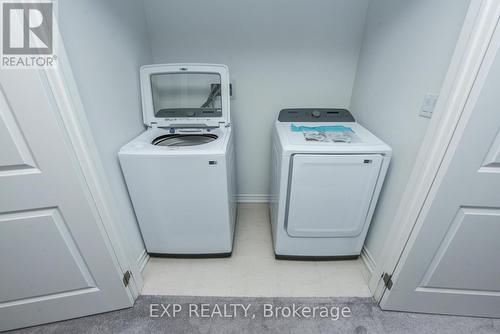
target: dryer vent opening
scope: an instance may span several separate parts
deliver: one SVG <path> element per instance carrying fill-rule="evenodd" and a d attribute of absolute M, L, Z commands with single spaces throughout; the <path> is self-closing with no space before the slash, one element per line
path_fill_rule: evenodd
<path fill-rule="evenodd" d="M 204 144 L 209 143 L 217 139 L 219 137 L 214 134 L 166 134 L 168 135 L 163 135 L 156 138 L 152 141 L 152 145 L 161 146 L 195 146 Z"/>

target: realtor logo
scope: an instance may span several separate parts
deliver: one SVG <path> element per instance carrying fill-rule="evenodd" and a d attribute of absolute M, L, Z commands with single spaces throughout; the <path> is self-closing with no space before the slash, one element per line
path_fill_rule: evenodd
<path fill-rule="evenodd" d="M 45 0 L 37 1 L 22 1 L 2 0 L 2 57 L 1 68 L 23 68 L 46 67 L 52 67 L 56 58 L 54 55 L 54 40 L 53 33 L 54 11 L 54 2 Z"/>

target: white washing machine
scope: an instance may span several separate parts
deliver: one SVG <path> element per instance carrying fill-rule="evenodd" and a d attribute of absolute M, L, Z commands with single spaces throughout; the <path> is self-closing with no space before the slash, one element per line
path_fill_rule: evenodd
<path fill-rule="evenodd" d="M 355 121 L 351 114 L 346 109 L 285 109 L 280 112 L 274 126 L 272 150 L 271 218 L 274 249 L 277 258 L 331 259 L 354 258 L 360 254 L 386 173 L 391 159 L 391 148 Z"/>
<path fill-rule="evenodd" d="M 140 71 L 143 115 L 146 131 L 121 148 L 118 154 L 123 173 L 148 253 L 154 255 L 187 256 L 231 256 L 236 216 L 235 148 L 230 124 L 229 79 L 228 67 L 224 65 L 193 64 L 144 65 Z"/>

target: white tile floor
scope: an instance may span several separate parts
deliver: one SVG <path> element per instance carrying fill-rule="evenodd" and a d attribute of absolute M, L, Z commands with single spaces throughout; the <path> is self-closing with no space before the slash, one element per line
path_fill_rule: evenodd
<path fill-rule="evenodd" d="M 366 281 L 367 273 L 362 260 L 342 261 L 323 261 L 319 262 L 275 260 L 272 245 L 268 208 L 267 204 L 240 204 L 238 211 L 238 217 L 233 255 L 229 258 L 204 259 L 151 258 L 144 271 L 144 282 L 142 294 L 167 295 L 214 296 L 250 296 L 275 297 L 288 296 L 293 297 L 346 296 L 371 297 Z"/>

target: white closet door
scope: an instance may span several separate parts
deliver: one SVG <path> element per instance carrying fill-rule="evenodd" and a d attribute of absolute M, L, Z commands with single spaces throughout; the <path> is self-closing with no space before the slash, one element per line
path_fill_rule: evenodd
<path fill-rule="evenodd" d="M 41 75 L 35 70 L 3 70 L 0 76 L 0 331 L 50 322 L 128 307 L 133 303 L 122 281 L 122 274 L 103 230 L 100 219 L 73 150 L 56 111 L 56 105 L 50 90 Z"/>
<path fill-rule="evenodd" d="M 500 31 L 499 27 L 477 78 L 485 78 L 485 82 L 477 81 L 470 94 L 465 109 L 471 112 L 470 117 L 464 116 L 457 128 L 464 130 L 460 135 L 456 134 L 451 143 L 425 203 L 392 278 L 392 287 L 386 290 L 381 301 L 381 308 L 391 310 L 493 317 L 500 317 L 500 96 L 499 92 L 500 82 Z"/>
<path fill-rule="evenodd" d="M 287 233 L 293 237 L 355 237 L 361 233 L 366 222 L 367 214 L 378 178 L 382 160 L 382 155 L 322 155 L 298 154 L 293 156 L 287 215 Z"/>

